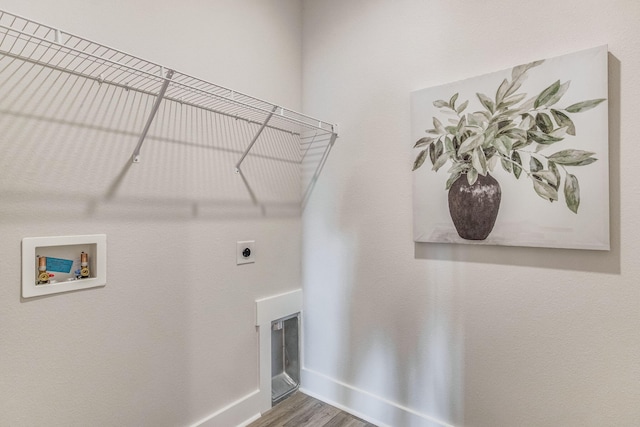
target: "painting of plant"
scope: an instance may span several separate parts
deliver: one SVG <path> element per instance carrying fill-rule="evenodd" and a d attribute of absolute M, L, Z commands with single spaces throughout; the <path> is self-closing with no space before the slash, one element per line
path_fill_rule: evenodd
<path fill-rule="evenodd" d="M 533 246 L 569 247 L 595 249 L 608 249 L 608 191 L 601 184 L 591 188 L 583 183 L 593 182 L 591 169 L 607 183 L 608 165 L 597 168 L 598 163 L 608 163 L 606 67 L 606 46 L 560 57 L 519 65 L 507 70 L 440 87 L 415 92 L 412 96 L 413 147 L 415 156 L 413 162 L 415 198 L 423 201 L 433 186 L 420 184 L 432 178 L 424 170 L 431 174 L 446 171 L 446 180 L 442 183 L 438 194 L 428 194 L 428 213 L 414 208 L 414 226 L 417 241 L 448 241 Z M 573 242 L 551 235 L 555 227 L 563 237 L 576 235 L 567 213 L 576 217 L 587 216 L 587 221 L 572 221 L 577 225 L 606 221 L 606 236 L 597 236 L 595 243 L 583 237 Z M 530 234 L 524 229 L 509 235 L 508 228 L 518 222 L 512 217 L 505 218 L 503 225 L 501 211 L 517 215 L 519 210 L 525 210 L 522 220 L 530 217 L 530 209 L 550 211 L 533 218 Z M 447 206 L 450 219 L 449 229 L 441 223 L 429 232 L 430 219 L 423 216 L 432 214 L 435 202 Z M 507 180 L 527 182 L 526 191 L 522 184 L 503 188 Z M 532 195 L 536 198 L 554 206 L 543 206 L 527 200 Z M 559 214 L 555 211 L 562 205 L 565 212 Z M 598 204 L 606 204 L 606 215 Z M 589 200 L 588 207 L 583 209 L 584 199 Z M 498 235 L 491 239 L 495 227 Z M 451 235 L 452 224 L 457 236 Z"/>

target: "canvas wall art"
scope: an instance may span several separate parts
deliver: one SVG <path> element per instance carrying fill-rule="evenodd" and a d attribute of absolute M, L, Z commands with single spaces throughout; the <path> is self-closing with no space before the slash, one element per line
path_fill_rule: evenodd
<path fill-rule="evenodd" d="M 558 57 L 537 61 L 462 81 L 416 91 L 411 94 L 414 200 L 414 241 L 419 242 L 437 242 L 604 250 L 609 250 L 609 194 L 607 46 L 602 46 Z"/>

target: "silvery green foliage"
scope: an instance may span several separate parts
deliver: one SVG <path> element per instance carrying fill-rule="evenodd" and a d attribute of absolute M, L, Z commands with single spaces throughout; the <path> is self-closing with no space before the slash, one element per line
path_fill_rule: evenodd
<path fill-rule="evenodd" d="M 571 212 L 577 213 L 580 202 L 580 190 L 578 180 L 567 168 L 588 165 L 596 161 L 595 153 L 574 149 L 567 149 L 547 154 L 554 144 L 576 134 L 576 128 L 569 114 L 580 113 L 595 108 L 606 99 L 594 99 L 581 102 L 562 108 L 555 106 L 570 87 L 570 81 L 556 81 L 535 96 L 526 100 L 527 94 L 518 92 L 530 69 L 540 65 L 542 60 L 512 68 L 511 79 L 504 79 L 497 89 L 493 98 L 481 93 L 475 94 L 483 107 L 482 111 L 466 112 L 469 101 L 458 103 L 459 93 L 454 94 L 448 101 L 436 100 L 433 105 L 449 118 L 445 123 L 433 116 L 433 128 L 426 131 L 427 135 L 416 142 L 413 148 L 422 148 L 413 165 L 413 170 L 419 169 L 429 158 L 433 170 L 437 171 L 448 163 L 450 176 L 446 183 L 447 191 L 460 176 L 465 175 L 470 185 L 474 184 L 478 177 L 494 170 L 498 163 L 508 173 L 519 179 L 523 171 L 532 182 L 535 192 L 541 197 L 552 202 L 558 200 L 558 191 L 564 178 L 563 192 L 566 203 Z M 523 163 L 522 158 L 529 159 L 529 163 Z"/>

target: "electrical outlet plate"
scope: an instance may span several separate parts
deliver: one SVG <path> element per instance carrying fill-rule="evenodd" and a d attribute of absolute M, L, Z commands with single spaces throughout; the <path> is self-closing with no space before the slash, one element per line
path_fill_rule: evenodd
<path fill-rule="evenodd" d="M 236 251 L 237 255 L 237 265 L 252 263 L 255 263 L 255 240 L 248 241 L 237 241 L 237 249 Z M 244 253 L 247 248 L 251 253 L 246 257 Z"/>

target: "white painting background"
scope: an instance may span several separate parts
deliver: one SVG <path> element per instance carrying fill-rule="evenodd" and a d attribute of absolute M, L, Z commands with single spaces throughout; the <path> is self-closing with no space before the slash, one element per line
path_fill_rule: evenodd
<path fill-rule="evenodd" d="M 577 177 L 580 187 L 580 206 L 576 215 L 567 208 L 563 195 L 564 175 L 559 190 L 559 201 L 551 203 L 536 194 L 532 182 L 523 170 L 519 180 L 505 171 L 499 161 L 491 174 L 501 185 L 502 199 L 494 229 L 485 241 L 466 240 L 459 237 L 450 218 L 445 184 L 448 178 L 449 162 L 435 173 L 429 159 L 413 173 L 414 207 L 414 241 L 419 242 L 441 242 L 609 250 L 609 210 L 608 105 L 606 101 L 591 110 L 569 114 L 576 127 L 576 136 L 567 135 L 564 140 L 553 144 L 540 152 L 546 156 L 565 149 L 575 149 L 595 152 L 598 160 L 590 165 L 566 168 Z M 571 80 L 569 89 L 553 108 L 563 109 L 575 103 L 598 98 L 608 98 L 607 85 L 607 46 L 603 46 L 545 60 L 543 64 L 528 70 L 528 78 L 516 93 L 527 93 L 525 100 L 537 95 L 554 82 Z M 447 126 L 449 117 L 433 106 L 433 101 L 441 99 L 448 101 L 453 94 L 460 93 L 456 106 L 469 99 L 469 104 L 464 113 L 483 110 L 475 92 L 483 93 L 493 100 L 497 89 L 504 78 L 511 80 L 511 68 L 505 70 L 436 87 L 416 91 L 411 94 L 412 143 L 425 136 L 425 130 L 433 128 L 432 117 L 436 117 Z M 522 163 L 528 165 L 529 156 L 522 156 Z M 533 151 L 536 147 L 532 144 L 524 149 Z M 414 149 L 414 159 L 422 149 Z"/>

